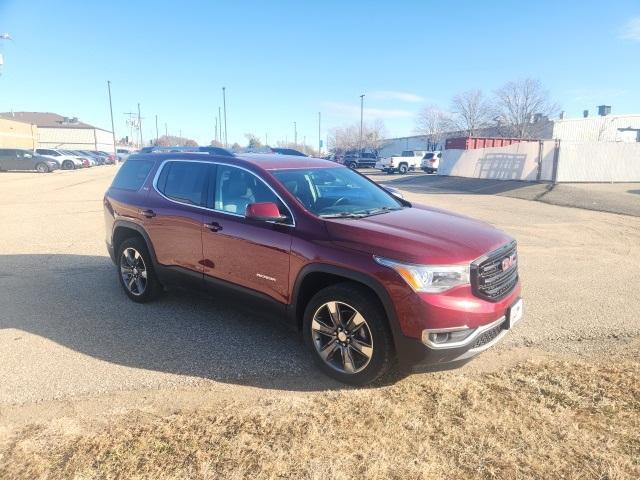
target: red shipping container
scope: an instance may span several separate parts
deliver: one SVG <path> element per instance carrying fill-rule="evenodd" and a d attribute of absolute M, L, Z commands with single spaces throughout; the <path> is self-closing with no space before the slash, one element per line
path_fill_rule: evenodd
<path fill-rule="evenodd" d="M 514 138 L 475 137 L 456 137 L 447 139 L 445 143 L 445 149 L 459 149 L 466 150 L 482 148 L 502 147 L 521 142 L 537 142 L 538 140 Z"/>

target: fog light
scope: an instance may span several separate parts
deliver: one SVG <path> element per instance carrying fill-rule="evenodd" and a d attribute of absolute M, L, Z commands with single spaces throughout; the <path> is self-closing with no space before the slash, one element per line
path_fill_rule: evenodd
<path fill-rule="evenodd" d="M 449 338 L 450 334 L 448 333 L 429 333 L 429 338 L 432 342 L 437 343 L 445 343 Z"/>
<path fill-rule="evenodd" d="M 440 346 L 445 347 L 450 345 L 452 349 L 459 343 L 463 343 L 476 329 L 464 328 L 459 328 L 461 329 L 447 331 L 446 329 L 440 330 L 424 330 L 422 334 L 422 339 L 423 343 L 429 346 Z"/>

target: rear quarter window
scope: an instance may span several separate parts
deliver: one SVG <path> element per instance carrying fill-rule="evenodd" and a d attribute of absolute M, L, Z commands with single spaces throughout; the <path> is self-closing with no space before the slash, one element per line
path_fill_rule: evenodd
<path fill-rule="evenodd" d="M 135 191 L 139 190 L 141 188 L 154 164 L 154 162 L 150 160 L 130 160 L 124 163 L 116 175 L 111 186 L 113 188 Z"/>

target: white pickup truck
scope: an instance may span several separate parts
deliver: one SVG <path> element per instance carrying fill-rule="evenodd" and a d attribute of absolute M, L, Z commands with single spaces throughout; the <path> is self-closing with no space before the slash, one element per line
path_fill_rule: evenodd
<path fill-rule="evenodd" d="M 400 156 L 393 156 L 384 158 L 378 161 L 375 168 L 390 173 L 397 172 L 401 174 L 405 174 L 409 171 L 421 168 L 421 163 L 423 158 L 429 152 L 420 150 L 408 150 L 402 152 Z"/>

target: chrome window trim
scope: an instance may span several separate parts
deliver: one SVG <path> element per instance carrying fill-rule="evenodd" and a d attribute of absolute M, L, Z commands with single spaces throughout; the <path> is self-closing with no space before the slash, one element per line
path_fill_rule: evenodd
<path fill-rule="evenodd" d="M 291 227 L 296 227 L 295 218 L 291 209 L 288 205 L 282 198 L 267 182 L 254 172 L 244 167 L 225 162 L 205 161 L 175 158 L 177 159 L 167 159 L 162 161 L 155 174 L 152 183 L 153 188 L 156 193 L 165 199 L 173 203 L 207 211 L 231 216 L 241 218 L 246 218 L 246 216 L 241 214 L 219 210 L 206 207 L 177 201 L 168 197 L 158 190 L 157 182 L 162 171 L 165 167 L 167 163 L 175 162 L 198 163 L 208 165 L 222 165 L 240 169 L 245 171 L 257 178 L 260 181 L 281 201 L 290 214 L 292 223 L 284 223 L 269 221 L 264 223 L 276 224 Z"/>

